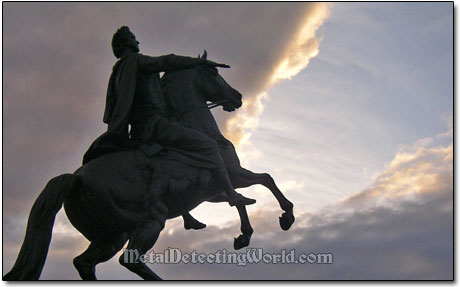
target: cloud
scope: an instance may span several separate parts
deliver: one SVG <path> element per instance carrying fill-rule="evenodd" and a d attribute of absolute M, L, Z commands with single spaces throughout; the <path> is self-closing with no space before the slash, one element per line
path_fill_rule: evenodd
<path fill-rule="evenodd" d="M 110 38 L 117 26 L 129 24 L 141 41 L 141 51 L 153 55 L 171 53 L 195 55 L 207 48 L 210 59 L 233 65 L 231 69 L 221 71 L 228 82 L 244 94 L 247 111 L 239 113 L 240 120 L 230 114 L 218 115 L 222 123 L 230 122 L 242 139 L 247 139 L 250 130 L 255 127 L 268 94 L 266 89 L 282 59 L 287 59 L 288 73 L 280 73 L 282 79 L 309 62 L 297 61 L 296 51 L 311 51 L 307 55 L 314 56 L 319 40 L 316 36 L 299 44 L 294 40 L 306 23 L 306 15 L 313 15 L 318 3 L 261 4 L 253 3 L 109 3 L 5 3 L 4 34 L 4 187 L 3 191 L 4 207 L 4 273 L 11 267 L 23 238 L 28 211 L 38 193 L 48 179 L 58 174 L 71 171 L 79 165 L 83 153 L 91 141 L 106 128 L 101 122 L 107 80 L 114 60 L 110 52 Z M 169 279 L 358 279 L 452 279 L 452 144 L 452 128 L 446 133 L 419 141 L 416 145 L 400 152 L 368 189 L 314 214 L 300 213 L 292 230 L 283 233 L 276 222 L 280 211 L 256 210 L 250 214 L 255 233 L 251 246 L 277 252 L 285 248 L 294 248 L 300 252 L 334 252 L 334 265 L 255 265 L 244 268 L 225 265 L 165 265 L 152 267 L 163 277 Z M 238 222 L 232 221 L 218 227 L 212 225 L 201 231 L 184 231 L 179 219 L 169 222 L 155 248 L 160 251 L 170 246 L 209 252 L 223 248 L 232 249 L 233 237 L 239 234 Z M 61 212 L 42 279 L 79 279 L 70 259 L 83 251 L 87 241 L 68 225 Z M 101 279 L 133 279 L 137 277 L 119 265 L 115 259 L 97 268 Z M 301 186 L 304 182 L 286 182 L 287 187 Z M 440 146 L 435 146 L 440 140 L 449 142 Z M 310 24 L 310 31 L 316 31 L 315 24 Z M 325 169 L 330 171 L 332 160 Z M 337 123 L 346 124 L 337 117 Z"/>
<path fill-rule="evenodd" d="M 230 64 L 233 68 L 221 71 L 227 82 L 245 95 L 245 104 L 252 109 L 247 115 L 247 121 L 255 122 L 262 108 L 257 94 L 263 91 L 276 65 L 284 56 L 299 29 L 315 10 L 319 3 L 5 3 L 4 8 L 4 47 L 3 132 L 4 136 L 3 155 L 4 172 L 3 177 L 4 222 L 9 223 L 5 229 L 5 236 L 10 239 L 4 245 L 13 249 L 19 245 L 23 237 L 22 229 L 33 201 L 49 179 L 61 173 L 74 171 L 80 164 L 83 154 L 90 143 L 107 128 L 102 122 L 108 76 L 115 61 L 110 48 L 110 40 L 117 27 L 128 24 L 140 40 L 141 52 L 152 56 L 171 53 L 195 56 L 207 48 L 210 59 Z M 229 119 L 229 114 L 219 113 L 221 125 Z"/>
<path fill-rule="evenodd" d="M 319 40 L 316 36 L 316 32 L 317 30 L 329 16 L 331 4 L 321 3 L 321 5 L 314 6 L 308 15 L 306 15 L 305 20 L 284 53 L 281 60 L 274 71 L 271 81 L 272 83 L 282 79 L 289 79 L 297 74 L 307 66 L 311 58 L 317 56 L 319 52 Z"/>
<path fill-rule="evenodd" d="M 375 176 L 373 184 L 368 188 L 314 213 L 303 212 L 297 215 L 297 221 L 289 232 L 280 231 L 277 220 L 280 210 L 257 209 L 249 215 L 255 232 L 249 247 L 262 248 L 267 253 L 277 253 L 284 249 L 295 250 L 296 254 L 333 253 L 333 264 L 249 264 L 244 267 L 226 264 L 154 264 L 150 267 L 166 279 L 186 280 L 190 279 L 209 280 L 241 279 L 248 280 L 335 280 L 448 280 L 453 278 L 453 194 L 452 145 L 439 146 L 435 139 L 429 147 L 414 146 L 412 151 L 400 151 L 381 173 Z M 239 234 L 239 221 L 230 221 L 220 226 L 210 226 L 200 231 L 187 231 L 183 229 L 181 219 L 176 219 L 168 222 L 154 248 L 155 252 L 162 252 L 170 247 L 179 248 L 184 253 L 195 251 L 209 254 L 224 249 L 232 251 L 233 238 Z M 66 279 L 77 278 L 76 272 L 71 273 L 70 254 L 74 257 L 75 249 L 82 246 L 82 239 L 75 241 L 76 237 L 67 234 L 68 226 L 62 224 L 57 226 L 51 248 L 59 250 L 50 255 L 43 279 Z M 98 270 L 99 277 L 107 279 L 136 279 L 137 277 L 123 268 L 113 259 Z M 59 266 L 65 266 L 63 272 L 54 272 Z M 286 185 L 296 186 L 299 182 L 290 182 Z"/>
<path fill-rule="evenodd" d="M 262 95 L 274 72 L 276 65 L 284 58 L 307 51 L 308 47 L 293 45 L 296 41 L 313 35 L 299 32 L 302 26 L 314 32 L 315 25 L 306 20 L 315 18 L 327 5 L 318 3 L 96 3 L 7 3 L 5 7 L 4 58 L 4 131 L 5 191 L 6 199 L 18 203 L 12 212 L 28 208 L 33 198 L 46 181 L 57 174 L 74 170 L 80 163 L 83 154 L 93 140 L 106 129 L 101 121 L 105 100 L 105 91 L 111 68 L 115 60 L 111 52 L 110 40 L 117 27 L 125 24 L 130 26 L 140 41 L 141 52 L 151 55 L 173 53 L 195 56 L 207 48 L 210 59 L 230 64 L 233 68 L 221 71 L 229 83 L 244 94 L 245 108 L 237 116 L 221 112 L 217 116 L 220 124 L 231 138 L 236 140 L 249 137 L 246 129 L 253 129 L 263 108 Z"/>
<path fill-rule="evenodd" d="M 273 211 L 260 210 L 250 215 L 255 232 L 251 247 L 263 246 L 265 250 L 275 252 L 285 248 L 292 248 L 298 252 L 313 253 L 330 252 L 334 253 L 334 265 L 270 265 L 264 264 L 245 267 L 221 267 L 209 266 L 214 272 L 203 272 L 208 269 L 193 265 L 183 266 L 188 269 L 187 276 L 197 279 L 230 279 L 234 278 L 255 279 L 453 279 L 453 155 L 452 142 L 446 145 L 440 145 L 435 136 L 428 146 L 421 147 L 418 142 L 407 150 L 398 152 L 382 172 L 375 176 L 373 184 L 367 189 L 329 206 L 314 214 L 308 213 L 300 214 L 292 230 L 285 233 L 280 231 L 276 222 L 277 212 Z M 221 236 L 232 229 L 228 228 L 217 231 L 218 237 L 212 237 L 211 233 L 203 237 L 208 239 L 193 247 L 199 250 L 207 251 L 218 246 L 229 248 L 231 241 Z M 172 237 L 186 238 L 185 231 L 179 230 Z M 174 242 L 187 250 L 188 242 Z M 162 242 L 170 242 L 171 238 L 162 238 Z M 234 223 L 233 230 L 237 229 L 238 224 Z M 187 279 L 181 276 L 173 278 Z"/>
<path fill-rule="evenodd" d="M 306 9 L 300 20 L 300 24 L 291 31 L 282 31 L 285 33 L 291 33 L 292 35 L 289 40 L 285 42 L 283 47 L 281 47 L 282 51 L 265 60 L 267 63 L 269 73 L 265 73 L 263 78 L 259 78 L 261 82 L 258 86 L 258 90 L 252 90 L 247 94 L 244 95 L 243 107 L 234 114 L 226 118 L 226 120 L 223 124 L 224 127 L 223 132 L 231 141 L 237 145 L 246 143 L 249 139 L 253 130 L 257 127 L 259 117 L 263 111 L 264 106 L 262 102 L 268 98 L 268 91 L 270 87 L 282 80 L 291 78 L 307 67 L 309 61 L 319 53 L 319 40 L 316 35 L 317 30 L 329 16 L 330 3 L 314 3 Z M 266 46 L 259 51 L 267 50 Z M 243 157 L 247 156 L 246 152 Z"/>
<path fill-rule="evenodd" d="M 179 274 L 172 273 L 175 279 L 318 279 L 387 279 L 398 280 L 453 279 L 453 173 L 452 169 L 453 155 L 452 144 L 445 146 L 437 146 L 435 140 L 432 147 L 417 147 L 411 152 L 399 152 L 395 157 L 375 179 L 371 187 L 323 209 L 315 214 L 305 213 L 297 215 L 297 220 L 291 231 L 281 232 L 276 221 L 278 212 L 260 209 L 250 215 L 255 233 L 250 247 L 263 247 L 265 252 L 278 252 L 283 249 L 295 249 L 297 253 L 333 253 L 334 265 L 277 265 L 265 264 L 249 265 L 243 268 L 237 266 L 181 265 L 187 272 Z M 210 229 L 208 233 L 188 241 L 187 232 L 174 225 L 174 232 L 162 237 L 157 252 L 168 246 L 177 246 L 187 251 L 194 249 L 205 253 L 221 248 L 230 248 L 231 240 L 222 235 L 237 231 L 238 226 L 236 222 L 226 228 Z M 184 238 L 180 242 L 173 238 Z M 168 266 L 172 269 L 177 266 Z"/>
<path fill-rule="evenodd" d="M 386 170 L 377 176 L 372 187 L 347 199 L 344 205 L 349 206 L 351 205 L 357 207 L 364 201 L 368 206 L 371 200 L 387 202 L 389 198 L 391 205 L 396 204 L 400 200 L 409 200 L 420 195 L 428 196 L 436 193 L 440 190 L 453 190 L 453 143 L 446 147 L 427 148 L 423 147 L 418 148 L 414 153 L 405 152 L 401 152 L 397 154 L 393 161 L 388 164 Z"/>

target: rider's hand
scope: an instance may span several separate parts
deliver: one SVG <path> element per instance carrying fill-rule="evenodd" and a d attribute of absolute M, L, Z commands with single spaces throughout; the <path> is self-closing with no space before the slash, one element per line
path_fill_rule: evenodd
<path fill-rule="evenodd" d="M 217 63 L 212 61 L 206 60 L 204 60 L 204 64 L 207 66 L 212 67 L 229 68 L 230 68 L 230 66 L 225 64 Z"/>

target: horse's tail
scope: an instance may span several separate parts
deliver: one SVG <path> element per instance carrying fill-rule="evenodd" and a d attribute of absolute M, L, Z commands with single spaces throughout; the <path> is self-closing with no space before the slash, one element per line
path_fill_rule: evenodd
<path fill-rule="evenodd" d="M 16 261 L 12 269 L 3 278 L 3 280 L 38 280 L 42 271 L 47 255 L 56 214 L 60 210 L 65 199 L 69 192 L 77 188 L 80 176 L 69 174 L 63 174 L 50 180 L 45 187 L 36 200 L 31 210 L 29 217 L 24 241 Z"/>

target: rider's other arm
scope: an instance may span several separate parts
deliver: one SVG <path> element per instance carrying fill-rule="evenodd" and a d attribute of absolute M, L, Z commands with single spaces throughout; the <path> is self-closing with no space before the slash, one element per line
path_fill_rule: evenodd
<path fill-rule="evenodd" d="M 157 57 L 153 57 L 139 54 L 138 63 L 139 68 L 145 72 L 154 73 L 164 72 L 191 68 L 202 65 L 213 67 L 230 67 L 223 64 L 219 64 L 212 61 L 183 56 L 179 56 L 172 54 Z"/>

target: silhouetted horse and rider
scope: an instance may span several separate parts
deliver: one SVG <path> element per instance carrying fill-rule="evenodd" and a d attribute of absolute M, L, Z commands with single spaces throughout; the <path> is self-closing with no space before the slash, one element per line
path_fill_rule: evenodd
<path fill-rule="evenodd" d="M 234 240 L 234 248 L 239 249 L 248 246 L 253 232 L 245 206 L 256 202 L 237 193 L 234 189 L 260 184 L 270 189 L 284 212 L 279 219 L 281 228 L 287 231 L 294 222 L 293 205 L 281 192 L 270 175 L 266 173 L 254 173 L 241 167 L 234 145 L 222 135 L 210 110 L 211 107 L 220 106 L 229 113 L 242 106 L 242 96 L 219 75 L 217 67 L 226 68 L 230 67 L 207 60 L 207 53 L 195 58 L 172 55 L 152 57 L 139 54 L 139 43 L 128 27 L 124 26 L 117 30 L 112 39 L 113 52 L 118 59 L 113 68 L 108 87 L 104 120 L 108 125 L 107 131 L 94 141 L 84 156 L 83 165 L 72 174 L 62 174 L 50 180 L 35 202 L 30 213 L 25 238 L 17 259 L 11 271 L 4 276 L 3 280 L 38 280 L 44 266 L 51 238 L 55 217 L 63 205 L 70 223 L 91 242 L 88 249 L 74 259 L 74 265 L 83 280 L 96 280 L 95 266 L 112 258 L 129 241 L 127 249 L 137 251 L 140 256 L 152 248 L 165 225 L 165 220 L 183 216 L 185 229 L 200 229 L 206 226 L 192 217 L 189 212 L 203 202 L 227 202 L 238 209 L 241 221 L 241 234 Z M 119 260 L 122 265 L 146 280 L 159 280 L 158 276 L 142 262 L 126 262 L 127 256 L 121 255 Z M 159 72 L 166 72 L 160 79 Z"/>

